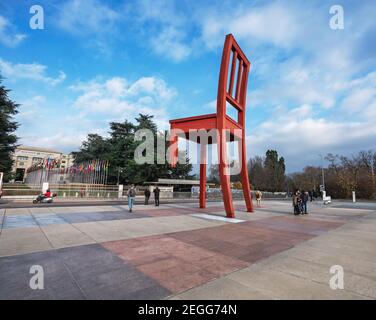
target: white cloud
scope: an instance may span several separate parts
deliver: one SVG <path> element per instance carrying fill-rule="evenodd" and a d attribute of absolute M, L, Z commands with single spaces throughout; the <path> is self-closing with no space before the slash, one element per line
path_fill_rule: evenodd
<path fill-rule="evenodd" d="M 151 38 L 150 43 L 152 48 L 154 52 L 163 57 L 169 57 L 175 62 L 179 62 L 186 59 L 191 53 L 191 48 L 184 43 L 184 39 L 185 35 L 182 31 L 179 31 L 175 28 L 170 26 L 162 29 L 159 34 Z"/>
<path fill-rule="evenodd" d="M 70 0 L 62 5 L 57 20 L 58 26 L 64 30 L 77 35 L 98 34 L 105 34 L 112 31 L 115 25 L 115 23 L 120 17 L 116 11 L 96 0 Z"/>
<path fill-rule="evenodd" d="M 364 149 L 368 149 L 373 145 L 376 140 L 376 127 L 372 118 L 365 121 L 339 121 L 335 119 L 331 120 L 315 117 L 312 107 L 306 105 L 283 113 L 283 112 L 273 116 L 273 118 L 264 122 L 252 129 L 251 134 L 247 137 L 248 145 L 247 149 L 249 156 L 260 155 L 264 154 L 266 149 L 277 149 L 279 153 L 285 157 L 288 167 L 288 171 L 299 170 L 311 162 L 317 163 L 317 155 L 320 154 L 332 153 L 347 154 Z"/>
<path fill-rule="evenodd" d="M 165 81 L 161 79 L 154 77 L 142 77 L 132 84 L 129 87 L 127 91 L 128 94 L 132 95 L 149 94 L 162 101 L 168 101 L 176 95 L 175 89 L 168 87 Z"/>
<path fill-rule="evenodd" d="M 21 144 L 26 145 L 44 147 L 63 152 L 70 152 L 74 150 L 78 150 L 81 145 L 82 141 L 84 141 L 86 137 L 86 133 L 77 134 L 77 132 L 71 132 L 58 132 L 57 133 L 53 132 L 48 135 L 29 135 L 27 134 L 23 135 L 20 141 Z"/>
<path fill-rule="evenodd" d="M 205 40 L 209 37 L 213 36 L 213 30 L 215 34 L 219 32 L 224 33 L 230 31 L 240 39 L 250 39 L 247 41 L 253 41 L 257 40 L 267 43 L 272 43 L 279 46 L 286 46 L 291 44 L 297 36 L 299 32 L 299 21 L 295 15 L 290 11 L 292 9 L 277 3 L 274 3 L 259 7 L 249 7 L 244 10 L 239 11 L 233 16 L 230 14 L 224 16 L 225 20 L 214 19 L 218 22 L 214 24 L 214 28 L 204 23 L 203 27 Z M 213 19 L 209 22 L 212 23 Z"/>
<path fill-rule="evenodd" d="M 372 102 L 374 99 L 376 102 L 376 88 L 374 87 L 365 87 L 367 88 L 362 88 L 356 89 L 350 92 L 350 93 L 345 99 L 342 104 L 342 108 L 348 112 L 353 113 L 353 112 L 357 112 L 361 110 L 363 110 L 369 106 Z"/>
<path fill-rule="evenodd" d="M 123 78 L 115 77 L 107 81 L 106 82 L 106 88 L 109 92 L 115 96 L 119 96 L 119 97 L 124 95 L 126 90 L 126 80 Z"/>
<path fill-rule="evenodd" d="M 47 66 L 40 64 L 36 63 L 24 64 L 20 63 L 14 64 L 10 62 L 5 61 L 0 58 L 0 70 L 2 75 L 10 81 L 13 81 L 19 79 L 26 79 L 30 80 L 41 81 L 52 85 L 56 85 L 60 83 L 66 79 L 66 75 L 63 71 L 59 71 L 59 75 L 55 78 L 50 77 L 46 75 Z"/>
<path fill-rule="evenodd" d="M 26 37 L 26 35 L 15 31 L 15 26 L 10 23 L 6 18 L 0 15 L 0 42 L 5 45 L 9 47 L 15 47 L 21 43 Z"/>
<path fill-rule="evenodd" d="M 158 126 L 162 129 L 167 129 L 168 117 L 167 106 L 170 106 L 171 99 L 177 94 L 175 89 L 168 86 L 164 80 L 154 77 L 144 77 L 132 82 L 120 77 L 115 77 L 107 80 L 99 79 L 99 78 L 86 82 L 79 83 L 71 87 L 71 89 L 81 94 L 74 100 L 74 107 L 80 111 L 80 117 L 99 117 L 107 122 L 120 119 L 118 117 L 132 121 L 140 113 L 144 113 L 153 115 Z"/>

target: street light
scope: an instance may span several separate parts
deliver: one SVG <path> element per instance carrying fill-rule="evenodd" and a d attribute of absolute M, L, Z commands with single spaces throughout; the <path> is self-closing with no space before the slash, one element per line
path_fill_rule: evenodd
<path fill-rule="evenodd" d="M 324 190 L 323 190 L 324 192 L 326 188 L 325 187 L 325 178 L 324 174 L 323 161 L 323 157 L 320 153 L 319 155 L 321 158 L 321 163 L 322 179 L 322 185 Z"/>

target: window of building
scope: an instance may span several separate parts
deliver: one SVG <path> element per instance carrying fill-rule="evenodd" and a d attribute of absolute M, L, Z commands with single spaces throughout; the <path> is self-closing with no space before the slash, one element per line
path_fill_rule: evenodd
<path fill-rule="evenodd" d="M 28 159 L 28 157 L 24 156 L 18 156 L 17 159 L 19 161 L 27 161 Z"/>

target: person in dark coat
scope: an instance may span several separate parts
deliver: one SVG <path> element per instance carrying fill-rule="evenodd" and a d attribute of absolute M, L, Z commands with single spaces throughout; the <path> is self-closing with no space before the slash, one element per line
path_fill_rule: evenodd
<path fill-rule="evenodd" d="M 159 205 L 160 189 L 158 187 L 158 186 L 153 190 L 155 202 L 155 206 L 159 206 Z"/>
<path fill-rule="evenodd" d="M 292 197 L 293 206 L 294 210 L 294 215 L 298 215 L 300 214 L 299 199 L 300 199 L 298 191 L 294 192 L 294 193 Z"/>
<path fill-rule="evenodd" d="M 301 214 L 307 214 L 307 203 L 309 199 L 309 197 L 308 192 L 302 191 L 301 196 L 300 194 L 301 202 Z"/>
<path fill-rule="evenodd" d="M 151 194 L 149 188 L 147 188 L 147 190 L 146 188 L 144 192 L 145 198 L 145 205 L 148 205 L 148 202 Z"/>

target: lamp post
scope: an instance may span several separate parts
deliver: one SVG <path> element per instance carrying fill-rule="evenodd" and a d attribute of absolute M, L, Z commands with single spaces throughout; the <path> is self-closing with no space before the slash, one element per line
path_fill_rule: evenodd
<path fill-rule="evenodd" d="M 117 186 L 119 186 L 119 184 L 120 172 L 122 172 L 122 168 L 120 167 L 118 167 L 118 171 L 117 182 Z"/>
<path fill-rule="evenodd" d="M 320 153 L 319 155 L 321 158 L 321 164 L 322 180 L 322 185 L 325 192 L 326 187 L 325 189 L 325 178 L 323 164 L 323 157 Z"/>

